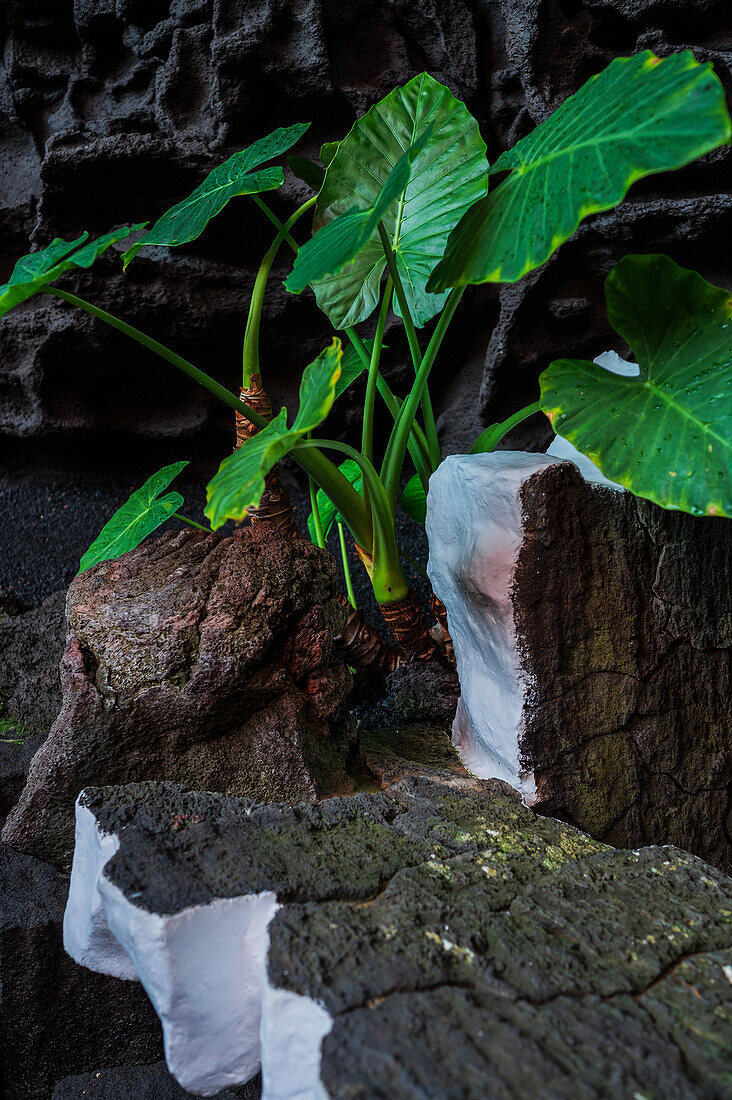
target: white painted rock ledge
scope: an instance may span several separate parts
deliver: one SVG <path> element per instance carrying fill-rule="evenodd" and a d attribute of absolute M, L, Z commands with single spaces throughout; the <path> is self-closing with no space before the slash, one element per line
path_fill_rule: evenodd
<path fill-rule="evenodd" d="M 719 910 L 732 908 L 732 880 L 675 848 L 618 852 L 559 822 L 533 815 L 506 784 L 469 778 L 450 758 L 445 742 L 442 765 L 429 767 L 386 756 L 390 772 L 403 777 L 382 791 L 298 806 L 264 806 L 160 783 L 90 789 L 79 798 L 77 852 L 65 923 L 67 949 L 88 967 L 142 981 L 163 1023 L 167 1064 L 185 1090 L 207 1096 L 250 1079 L 261 1065 L 264 1100 L 344 1100 L 352 1096 L 484 1099 L 488 1081 L 505 1100 L 541 1095 L 602 1097 L 609 1079 L 626 1095 L 708 1097 L 732 1071 L 729 1032 L 732 1008 L 732 941 Z"/>

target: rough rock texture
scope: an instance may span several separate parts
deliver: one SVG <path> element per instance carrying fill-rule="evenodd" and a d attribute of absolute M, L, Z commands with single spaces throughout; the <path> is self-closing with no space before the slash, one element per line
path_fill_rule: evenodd
<path fill-rule="evenodd" d="M 65 592 L 56 592 L 35 609 L 25 610 L 12 596 L 0 594 L 0 822 L 4 821 L 6 815 L 17 801 L 25 783 L 31 759 L 42 744 L 61 707 L 61 689 L 59 665 L 64 646 L 65 630 Z"/>
<path fill-rule="evenodd" d="M 0 1093 L 8 1100 L 48 1100 L 57 1081 L 65 1075 L 92 1070 L 100 1064 L 148 1063 L 162 1057 L 160 1024 L 140 985 L 92 973 L 73 962 L 63 951 L 61 926 L 69 881 L 47 864 L 0 846 L 0 1044 L 3 1054 L 0 1064 Z"/>
<path fill-rule="evenodd" d="M 525 766 L 535 771 L 538 810 L 564 818 L 611 844 L 674 843 L 727 870 L 732 870 L 732 600 L 732 524 L 726 520 L 668 512 L 626 493 L 613 493 L 588 486 L 571 465 L 560 464 L 533 476 L 522 489 L 524 536 L 516 564 L 513 601 L 522 665 L 532 679 L 524 710 L 525 731 L 522 744 Z"/>
<path fill-rule="evenodd" d="M 354 696 L 359 702 L 352 710 L 360 729 L 392 728 L 415 724 L 451 729 L 461 688 L 456 673 L 437 662 L 414 662 L 403 666 L 391 673 L 383 683 L 358 682 Z"/>
<path fill-rule="evenodd" d="M 153 1065 L 117 1067 L 64 1078 L 54 1090 L 50 1100 L 123 1100 L 182 1100 L 193 1095 L 183 1090 L 169 1073 L 164 1061 Z M 216 1100 L 259 1100 L 261 1093 L 259 1080 L 255 1079 L 246 1085 L 223 1090 L 216 1094 Z"/>
<path fill-rule="evenodd" d="M 0 825 L 4 822 L 7 815 L 17 802 L 24 787 L 32 759 L 45 740 L 46 734 L 39 734 L 26 737 L 22 727 L 10 726 L 3 730 L 0 740 Z"/>
<path fill-rule="evenodd" d="M 588 483 L 574 464 L 539 454 L 503 451 L 489 455 L 449 457 L 432 479 L 428 505 L 429 569 L 436 591 L 447 607 L 463 690 L 453 734 L 467 765 L 478 775 L 506 778 L 540 811 L 569 821 L 598 838 L 619 846 L 676 843 L 726 870 L 732 870 L 732 592 L 725 580 L 732 570 L 732 524 L 727 520 L 667 511 L 627 493 Z"/>
<path fill-rule="evenodd" d="M 449 750 L 431 745 L 431 765 L 401 763 L 402 778 L 382 791 L 296 807 L 236 805 L 237 800 L 186 792 L 172 785 L 123 787 L 85 793 L 82 799 L 102 830 L 117 835 L 120 846 L 101 873 L 105 894 L 141 913 L 174 914 L 193 904 L 201 914 L 218 900 L 274 890 L 281 906 L 271 922 L 262 1023 L 263 1092 L 272 1096 L 315 1095 L 318 1080 L 332 1097 L 485 1098 L 647 1096 L 726 1097 L 732 1078 L 732 928 L 732 879 L 673 847 L 618 852 L 557 821 L 534 816 L 505 784 L 461 776 L 459 765 L 434 766 L 434 757 Z M 169 829 L 171 811 L 201 818 L 182 832 Z"/>
<path fill-rule="evenodd" d="M 331 722 L 348 692 L 351 676 L 331 650 L 343 614 L 333 599 L 335 567 L 330 556 L 305 543 L 296 546 L 272 532 L 242 527 L 231 537 L 170 532 L 115 561 L 103 563 L 80 575 L 71 585 L 67 602 L 68 640 L 62 663 L 63 707 L 46 743 L 35 758 L 20 802 L 8 818 L 3 835 L 11 846 L 62 865 L 69 862 L 73 848 L 73 802 L 83 786 L 139 779 L 171 779 L 209 789 L 251 795 L 264 800 L 314 798 L 342 780 L 350 726 Z"/>
<path fill-rule="evenodd" d="M 0 610 L 0 703 L 2 718 L 16 719 L 24 726 L 37 733 L 49 731 L 61 707 L 61 688 L 59 665 L 64 646 L 65 632 L 65 592 L 59 591 L 50 596 L 38 607 L 24 612 L 18 609 L 12 614 L 4 614 Z"/>
<path fill-rule="evenodd" d="M 493 160 L 611 59 L 649 46 L 661 54 L 690 46 L 700 60 L 711 60 L 729 88 L 732 41 L 727 0 L 592 0 L 580 5 L 547 0 L 502 0 L 480 4 L 466 0 L 388 0 L 344 5 L 318 0 L 295 6 L 277 0 L 104 1 L 9 0 L 0 31 L 5 38 L 0 83 L 2 194 L 0 220 L 7 266 L 28 247 L 83 228 L 99 233 L 125 220 L 154 219 L 225 156 L 276 126 L 313 119 L 302 151 L 316 153 L 321 142 L 342 136 L 360 112 L 395 85 L 425 68 L 465 98 L 480 122 Z M 661 175 L 636 186 L 623 209 L 590 220 L 551 263 L 519 284 L 470 294 L 435 385 L 447 447 L 464 450 L 485 424 L 534 399 L 536 373 L 558 354 L 586 357 L 608 343 L 601 284 L 610 267 L 627 251 L 664 251 L 717 282 L 729 280 L 725 227 L 730 215 L 729 152 L 723 150 L 678 173 Z M 184 435 L 229 422 L 228 414 L 190 382 L 172 383 L 167 368 L 63 304 L 42 297 L 4 320 L 0 334 L 0 431 L 17 437 L 93 431 L 103 437 L 113 428 L 145 435 Z M 235 386 L 243 312 L 270 230 L 249 201 L 239 200 L 200 241 L 167 255 L 140 257 L 124 276 L 111 256 L 78 281 L 89 298 L 128 317 Z M 275 400 L 293 401 L 301 368 L 323 344 L 325 330 L 311 300 L 286 295 L 279 282 L 290 260 L 283 256 L 275 274 L 264 325 L 265 362 Z M 387 366 L 395 382 L 406 367 L 403 343 L 390 336 Z M 292 183 L 275 203 L 306 193 L 303 185 Z M 357 391 L 341 407 L 358 422 Z"/>

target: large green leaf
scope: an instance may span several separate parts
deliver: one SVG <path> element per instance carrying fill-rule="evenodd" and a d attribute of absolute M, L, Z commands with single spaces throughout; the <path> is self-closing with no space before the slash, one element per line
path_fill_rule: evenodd
<path fill-rule="evenodd" d="M 709 64 L 698 64 L 689 50 L 660 60 L 648 50 L 632 57 L 614 59 L 601 74 L 591 78 L 543 123 L 495 161 L 491 173 L 512 170 L 504 182 L 468 211 L 451 235 L 445 254 L 429 281 L 429 289 L 438 292 L 452 286 L 486 282 L 514 282 L 542 263 L 575 232 L 582 218 L 611 208 L 621 201 L 633 182 L 652 173 L 678 168 L 730 139 L 730 122 L 721 85 Z"/>
<path fill-rule="evenodd" d="M 433 129 L 430 124 L 399 159 L 387 178 L 377 197 L 373 206 L 365 210 L 358 210 L 355 206 L 345 214 L 339 215 L 317 232 L 298 252 L 293 269 L 286 281 L 287 290 L 300 294 L 310 283 L 314 284 L 326 276 L 339 274 L 345 265 L 361 252 L 376 232 L 378 225 L 389 206 L 404 194 L 411 172 L 412 163 L 429 141 Z"/>
<path fill-rule="evenodd" d="M 664 255 L 627 256 L 613 269 L 605 283 L 609 322 L 633 350 L 641 371 L 637 377 L 622 377 L 590 362 L 574 360 L 555 361 L 541 376 L 541 402 L 556 431 L 589 457 L 606 477 L 667 508 L 700 514 L 732 516 L 732 298 L 729 292 L 711 285 L 695 272 L 681 268 Z"/>
<path fill-rule="evenodd" d="M 88 242 L 88 233 L 84 232 L 76 240 L 68 242 L 56 237 L 45 249 L 28 254 L 17 261 L 8 283 L 0 286 L 0 317 L 22 302 L 27 300 L 69 270 L 89 268 L 99 256 L 112 244 L 143 228 L 146 223 L 131 226 L 126 226 L 112 231 L 93 241 Z"/>
<path fill-rule="evenodd" d="M 342 349 L 340 339 L 334 338 L 330 347 L 321 353 L 304 371 L 300 387 L 300 404 L 292 428 L 288 428 L 286 420 L 287 413 L 284 407 L 267 427 L 258 432 L 223 461 L 207 488 L 207 502 L 205 513 L 215 531 L 229 519 L 242 520 L 250 510 L 258 505 L 265 487 L 265 477 L 275 464 L 291 450 L 303 436 L 321 424 L 328 414 L 335 398 L 335 390 L 341 368 Z"/>
<path fill-rule="evenodd" d="M 255 171 L 260 165 L 281 155 L 294 145 L 308 128 L 309 123 L 299 123 L 287 128 L 281 128 L 233 155 L 214 169 L 192 193 L 161 216 L 150 231 L 137 241 L 123 256 L 124 267 L 128 265 L 141 248 L 152 245 L 163 246 L 175 246 L 192 241 L 201 234 L 210 220 L 219 213 L 233 197 L 264 192 L 280 187 L 284 181 L 284 173 L 280 167 L 270 167 Z"/>
<path fill-rule="evenodd" d="M 176 491 L 160 498 L 160 495 L 188 463 L 182 461 L 164 467 L 151 476 L 115 513 L 83 556 L 80 563 L 79 573 L 104 560 L 113 560 L 136 547 L 150 534 L 165 522 L 183 503 L 184 498 Z"/>
<path fill-rule="evenodd" d="M 321 158 L 327 165 L 326 178 L 317 200 L 315 224 L 318 229 L 353 209 L 372 210 L 395 165 L 429 124 L 433 127 L 428 145 L 415 159 L 406 190 L 392 199 L 382 218 L 392 246 L 414 324 L 423 325 L 440 310 L 445 298 L 426 294 L 425 285 L 430 272 L 444 251 L 449 234 L 464 212 L 487 192 L 488 174 L 485 145 L 472 114 L 445 87 L 425 73 L 394 90 L 356 122 L 347 137 L 338 144 L 331 162 L 326 162 L 332 148 L 321 150 Z M 314 284 L 317 301 L 336 328 L 354 325 L 370 316 L 377 303 L 386 259 L 375 227 L 359 255 L 336 275 L 329 275 Z"/>
<path fill-rule="evenodd" d="M 316 504 L 320 518 L 323 535 L 326 540 L 334 522 L 342 519 L 335 505 L 322 489 L 318 489 L 316 495 Z M 351 459 L 346 459 L 338 468 L 357 492 L 362 493 L 362 470 L 358 463 Z M 306 520 L 312 543 L 317 543 L 316 531 L 312 511 Z"/>

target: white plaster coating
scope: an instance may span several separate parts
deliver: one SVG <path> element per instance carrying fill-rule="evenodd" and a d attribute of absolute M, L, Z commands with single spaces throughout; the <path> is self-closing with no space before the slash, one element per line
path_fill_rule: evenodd
<path fill-rule="evenodd" d="M 265 975 L 262 1009 L 261 1034 L 262 1068 L 262 1100 L 326 1100 L 327 1095 L 320 1077 L 322 1039 L 330 1032 L 334 1021 L 325 1007 L 318 1001 L 291 991 L 273 987 Z"/>
<path fill-rule="evenodd" d="M 570 442 L 561 436 L 556 434 L 546 452 L 554 458 L 575 462 L 586 480 L 619 491 L 625 491 L 623 486 L 605 477 L 595 463 L 580 451 Z M 615 351 L 608 351 L 596 357 L 593 362 L 611 373 L 625 377 L 638 377 L 641 368 L 636 364 L 623 360 Z"/>
<path fill-rule="evenodd" d="M 185 1090 L 208 1097 L 224 1088 L 248 1081 L 260 1068 L 260 1018 L 269 922 L 279 906 L 272 891 L 226 899 L 217 898 L 205 905 L 192 906 L 174 914 L 162 915 L 137 908 L 117 886 L 102 876 L 99 888 L 111 930 L 126 950 L 161 1021 L 167 1067 Z"/>
<path fill-rule="evenodd" d="M 546 454 L 557 460 L 564 460 L 573 462 L 578 468 L 586 481 L 597 484 L 616 491 L 625 491 L 623 486 L 606 478 L 592 460 L 583 454 L 569 441 L 556 434 L 547 450 Z"/>
<path fill-rule="evenodd" d="M 82 802 L 83 791 L 75 805 L 75 845 L 69 892 L 63 923 L 63 941 L 65 950 L 77 963 L 94 971 L 126 980 L 137 980 L 137 973 L 129 957 L 110 929 L 98 888 L 99 879 L 105 865 L 120 847 L 117 835 L 102 832 L 94 815 Z"/>
<path fill-rule="evenodd" d="M 534 774 L 522 772 L 519 755 L 520 730 L 526 686 L 519 662 L 510 593 L 522 534 L 519 494 L 523 482 L 540 470 L 558 461 L 543 454 L 502 451 L 486 454 L 449 456 L 430 479 L 426 525 L 430 548 L 428 572 L 435 592 L 446 606 L 462 693 L 453 729 L 453 740 L 468 768 L 480 778 L 498 777 L 514 785 L 529 804 L 535 799 Z"/>
<path fill-rule="evenodd" d="M 269 923 L 278 907 L 275 894 L 270 891 L 227 899 L 221 898 L 168 915 L 152 913 L 138 907 L 104 875 L 104 866 L 119 848 L 119 837 L 102 831 L 93 813 L 83 804 L 83 791 L 77 800 L 75 849 L 69 896 L 64 916 L 64 946 L 73 959 L 91 970 L 142 983 L 162 1023 L 166 1059 L 170 1070 L 185 1090 L 206 1096 L 249 1080 L 260 1068 L 260 1019 Z"/>
<path fill-rule="evenodd" d="M 626 377 L 637 377 L 640 373 L 640 368 L 638 364 L 623 359 L 614 351 L 607 351 L 597 356 L 593 361 L 611 373 Z"/>

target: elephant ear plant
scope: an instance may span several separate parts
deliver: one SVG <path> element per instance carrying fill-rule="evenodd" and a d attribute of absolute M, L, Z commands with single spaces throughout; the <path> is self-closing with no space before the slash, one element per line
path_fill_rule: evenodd
<path fill-rule="evenodd" d="M 617 206 L 634 181 L 650 174 L 677 168 L 729 141 L 730 124 L 720 83 L 708 64 L 698 64 L 689 52 L 658 58 L 648 51 L 612 63 L 491 166 L 476 121 L 449 90 L 424 73 L 393 91 L 357 120 L 347 136 L 322 148 L 319 163 L 291 155 L 290 168 L 316 192 L 282 224 L 261 196 L 284 181 L 282 169 L 260 165 L 287 152 L 307 129 L 303 124 L 279 131 L 230 158 L 125 252 L 125 266 L 148 244 L 175 246 L 194 239 L 233 196 L 249 194 L 274 225 L 277 233 L 254 282 L 245 331 L 241 396 L 237 397 L 176 354 L 127 324 L 51 284 L 69 266 L 87 266 L 92 260 L 60 242 L 19 262 L 8 287 L 0 289 L 0 310 L 40 291 L 54 294 L 121 330 L 196 379 L 229 405 L 237 415 L 238 448 L 224 460 L 207 489 L 206 514 L 214 530 L 230 519 L 274 522 L 295 535 L 291 512 L 277 475 L 277 462 L 288 454 L 307 472 L 311 486 L 311 534 L 322 545 L 332 521 L 348 528 L 400 650 L 384 662 L 440 656 L 408 585 L 395 535 L 395 519 L 407 455 L 415 471 L 401 499 L 409 513 L 422 518 L 430 476 L 441 458 L 427 382 L 466 286 L 487 282 L 514 282 L 544 263 L 588 215 Z M 492 450 L 515 424 L 539 411 L 615 480 L 667 507 L 709 514 L 732 515 L 730 464 L 732 357 L 729 296 L 663 257 L 626 257 L 607 280 L 609 318 L 639 359 L 639 376 L 621 379 L 590 363 L 560 359 L 542 375 L 540 400 L 482 433 L 472 451 Z M 274 259 L 284 243 L 296 254 L 285 287 L 296 295 L 310 287 L 337 335 L 302 375 L 299 410 L 292 420 L 283 409 L 273 418 L 262 380 L 259 340 L 262 305 Z M 179 504 L 173 494 L 159 501 L 149 483 L 141 497 L 85 557 L 83 564 L 128 550 Z M 360 449 L 317 435 L 334 402 L 362 372 L 366 377 Z M 386 324 L 391 310 L 404 327 L 415 378 L 404 398 L 393 394 L 380 370 Z M 383 454 L 376 455 L 374 438 L 378 393 L 389 417 L 390 430 Z M 297 222 L 312 209 L 314 234 L 302 245 L 292 235 Z M 351 639 L 367 653 L 379 647 L 354 619 Z M 358 329 L 371 320 L 370 339 Z M 160 476 L 168 487 L 170 466 Z M 326 453 L 341 455 L 340 467 Z M 429 339 L 419 333 L 430 322 Z M 146 517 L 134 523 L 135 508 Z"/>

